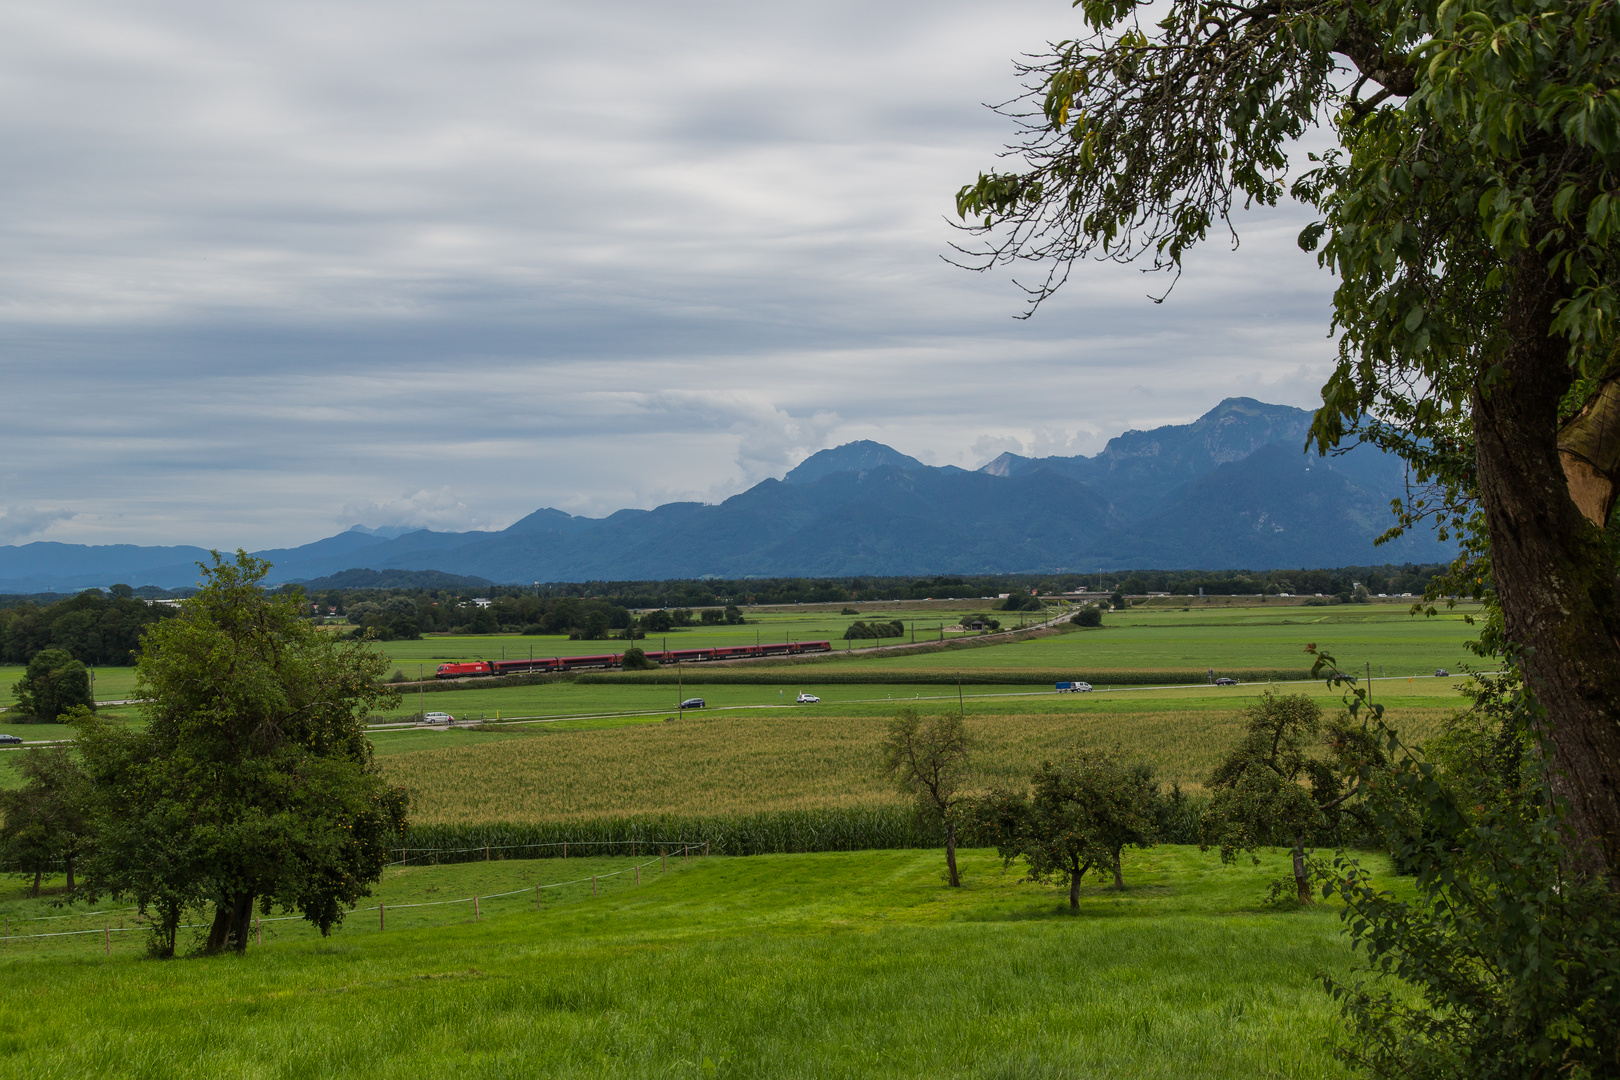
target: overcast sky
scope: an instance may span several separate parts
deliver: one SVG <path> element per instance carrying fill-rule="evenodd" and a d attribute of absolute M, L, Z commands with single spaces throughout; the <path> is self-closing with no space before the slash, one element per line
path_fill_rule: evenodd
<path fill-rule="evenodd" d="M 356 524 L 499 528 L 543 505 L 589 515 L 683 499 L 718 501 L 839 442 L 875 438 L 930 463 L 976 468 L 1001 452 L 1091 454 L 1121 430 L 1192 420 L 1229 395 L 1311 407 L 1333 354 L 1325 335 L 1332 282 L 1292 241 L 1306 215 L 1295 207 L 1243 220 L 1237 253 L 1220 238 L 1195 254 L 1168 303 L 1146 299 L 1163 282 L 1115 265 L 1089 266 L 1029 322 L 1007 274 L 975 275 L 946 266 L 953 192 L 993 162 L 1010 126 L 981 105 L 1014 92 L 1012 57 L 1077 29 L 1067 0 L 718 3 L 283 0 L 279 3 L 12 1 L 0 13 L 0 362 L 3 366 L 0 542 L 181 543 L 257 548 L 306 542 Z"/>

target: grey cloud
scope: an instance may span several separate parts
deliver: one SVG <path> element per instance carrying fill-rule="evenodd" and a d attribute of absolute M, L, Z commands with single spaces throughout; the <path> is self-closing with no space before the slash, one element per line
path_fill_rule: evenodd
<path fill-rule="evenodd" d="M 853 5 L 467 3 L 112 4 L 69 0 L 0 10 L 0 59 L 12 85 L 0 108 L 10 158 L 0 188 L 0 364 L 11 408 L 0 485 L 17 504 L 74 506 L 49 526 L 52 539 L 266 546 L 302 542 L 354 523 L 500 526 L 544 504 L 591 515 L 676 499 L 718 500 L 835 442 L 874 437 L 933 463 L 978 467 L 993 447 L 1089 454 L 1120 429 L 1189 420 L 1232 393 L 1309 406 L 1334 351 L 1324 335 L 1331 280 L 1292 244 L 1304 215 L 1287 208 L 1246 217 L 1242 249 L 1201 248 L 1165 305 L 1145 299 L 1165 283 L 1113 265 L 1088 265 L 1034 321 L 1014 322 L 1022 300 L 1005 274 L 975 276 L 945 265 L 951 192 L 992 161 L 1006 126 L 978 105 L 1011 91 L 1011 57 L 1071 31 L 1075 14 L 1050 0 L 1003 4 L 992 19 L 968 2 Z"/>
<path fill-rule="evenodd" d="M 0 512 L 0 541 L 12 541 L 25 540 L 39 535 L 57 523 L 71 521 L 75 516 L 73 512 L 65 509 L 43 510 L 11 506 Z"/>

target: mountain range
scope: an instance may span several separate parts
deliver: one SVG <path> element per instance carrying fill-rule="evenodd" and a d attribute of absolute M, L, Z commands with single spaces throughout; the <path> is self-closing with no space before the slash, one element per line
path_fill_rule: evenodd
<path fill-rule="evenodd" d="M 465 533 L 356 528 L 300 547 L 256 552 L 275 564 L 274 582 L 310 580 L 350 571 L 431 571 L 505 583 L 702 577 L 892 575 L 1146 568 L 1259 569 L 1440 561 L 1452 551 L 1428 535 L 1408 535 L 1376 548 L 1372 541 L 1393 522 L 1388 504 L 1405 491 L 1402 461 L 1367 445 L 1328 459 L 1302 453 L 1310 412 L 1233 397 L 1190 424 L 1125 432 L 1094 456 L 1032 458 L 1004 453 L 978 470 L 930 466 L 880 443 L 861 441 L 817 452 L 779 479 L 768 479 L 716 505 L 682 502 L 587 519 L 544 507 L 500 531 Z M 35 543 L 0 548 L 0 592 L 67 591 L 116 582 L 172 588 L 195 583 L 204 548 Z"/>

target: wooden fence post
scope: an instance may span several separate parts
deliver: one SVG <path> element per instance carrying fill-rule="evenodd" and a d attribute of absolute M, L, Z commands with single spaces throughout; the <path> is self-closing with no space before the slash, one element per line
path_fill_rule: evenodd
<path fill-rule="evenodd" d="M 385 905 L 379 902 L 379 929 L 380 931 L 385 929 Z"/>
<path fill-rule="evenodd" d="M 567 843 L 565 840 L 562 844 L 562 858 L 565 859 L 567 858 Z"/>
<path fill-rule="evenodd" d="M 105 937 L 105 942 L 106 954 L 110 959 L 110 926 L 104 927 Z"/>
<path fill-rule="evenodd" d="M 262 927 L 259 916 L 255 913 L 255 922 L 256 944 L 263 946 L 262 945 Z"/>
<path fill-rule="evenodd" d="M 597 895 L 597 875 L 592 876 L 593 897 Z"/>
<path fill-rule="evenodd" d="M 479 902 L 479 898 L 476 894 L 473 899 L 475 914 L 475 922 L 481 920 L 481 915 Z"/>
<path fill-rule="evenodd" d="M 635 884 L 639 886 L 640 881 L 639 866 L 640 865 L 636 865 L 635 870 Z"/>
<path fill-rule="evenodd" d="M 537 911 L 541 908 L 541 886 L 536 884 L 535 891 L 535 903 Z"/>
<path fill-rule="evenodd" d="M 660 857 L 661 873 L 667 873 L 666 853 L 661 852 Z"/>
<path fill-rule="evenodd" d="M 709 842 L 705 840 L 704 849 L 704 855 L 706 858 L 709 854 Z"/>
<path fill-rule="evenodd" d="M 490 861 L 490 846 L 486 844 L 486 861 Z"/>

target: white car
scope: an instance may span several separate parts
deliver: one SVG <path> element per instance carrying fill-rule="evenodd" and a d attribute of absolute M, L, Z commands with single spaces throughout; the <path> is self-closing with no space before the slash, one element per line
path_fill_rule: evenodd
<path fill-rule="evenodd" d="M 421 722 L 428 725 L 448 725 L 454 723 L 454 716 L 445 712 L 426 712 Z"/>
<path fill-rule="evenodd" d="M 799 693 L 795 702 L 802 704 L 811 704 L 820 703 L 820 697 L 805 693 Z"/>

